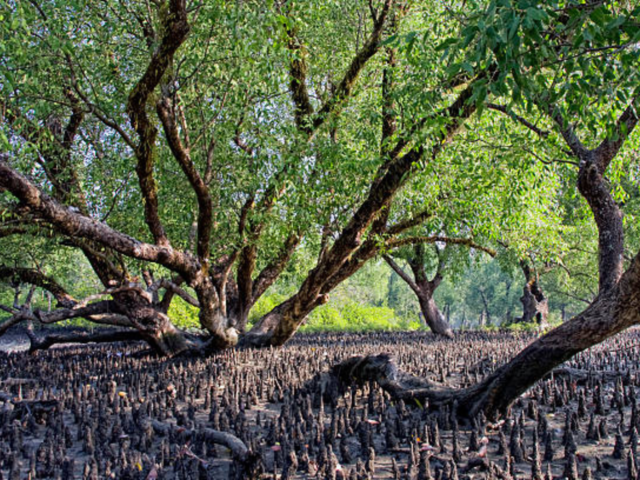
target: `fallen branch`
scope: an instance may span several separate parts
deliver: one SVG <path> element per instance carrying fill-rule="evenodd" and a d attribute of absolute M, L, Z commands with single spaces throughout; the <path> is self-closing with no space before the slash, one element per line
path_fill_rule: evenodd
<path fill-rule="evenodd" d="M 588 370 L 566 367 L 563 367 L 555 369 L 543 378 L 547 379 L 551 377 L 565 377 L 579 384 L 583 384 L 591 380 L 601 380 L 605 382 L 615 382 L 619 377 L 623 379 L 628 376 L 628 372 L 624 372 L 597 370 Z"/>
<path fill-rule="evenodd" d="M 233 478 L 239 478 L 251 480 L 260 478 L 264 470 L 260 454 L 251 451 L 242 440 L 232 434 L 207 428 L 197 430 L 191 430 L 165 423 L 155 420 L 151 420 L 151 426 L 156 433 L 164 436 L 169 435 L 178 436 L 185 439 L 190 439 L 197 435 L 203 435 L 205 441 L 226 446 L 230 450 L 234 460 L 234 464 L 237 469 Z"/>
<path fill-rule="evenodd" d="M 496 402 L 495 384 L 509 364 L 498 368 L 481 382 L 466 388 L 452 388 L 403 372 L 398 368 L 395 358 L 389 354 L 352 357 L 334 366 L 330 375 L 342 387 L 355 383 L 359 384 L 374 381 L 395 400 L 403 400 L 407 405 L 416 404 L 421 408 L 436 410 L 448 406 L 453 409 L 460 422 L 465 422 L 482 411 L 492 416 L 503 412 L 490 404 Z M 624 372 L 590 371 L 559 366 L 539 378 L 548 378 L 552 375 L 569 377 L 572 381 L 580 383 L 595 379 L 614 381 L 624 375 Z M 487 403 L 492 407 L 486 408 Z"/>
<path fill-rule="evenodd" d="M 4 392 L 0 392 L 0 402 L 13 405 L 13 409 L 5 410 L 8 414 L 8 421 L 20 420 L 27 415 L 33 416 L 36 421 L 39 421 L 43 415 L 48 414 L 56 409 L 59 405 L 59 401 L 55 399 L 43 400 L 23 400 L 20 398 Z"/>

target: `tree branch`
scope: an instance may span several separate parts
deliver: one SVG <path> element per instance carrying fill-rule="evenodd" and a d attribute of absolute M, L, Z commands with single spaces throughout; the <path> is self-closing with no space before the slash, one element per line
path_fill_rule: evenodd
<path fill-rule="evenodd" d="M 357 78 L 366 64 L 379 50 L 386 20 L 393 3 L 393 0 L 385 0 L 381 10 L 374 22 L 373 31 L 367 40 L 351 62 L 341 81 L 338 85 L 331 97 L 319 110 L 314 119 L 311 128 L 307 133 L 311 135 L 322 125 L 331 114 L 338 113 L 344 104 L 345 100 L 350 97 Z"/>
<path fill-rule="evenodd" d="M 549 116 L 552 118 L 559 128 L 561 134 L 573 154 L 579 159 L 583 158 L 588 151 L 586 147 L 582 143 L 574 131 L 573 126 L 566 122 L 565 121 L 560 112 L 558 107 L 552 105 L 547 108 Z"/>
<path fill-rule="evenodd" d="M 27 309 L 25 310 L 21 310 L 14 312 L 12 316 L 7 320 L 0 325 L 0 336 L 4 335 L 10 328 L 24 321 L 34 319 L 32 312 Z"/>
<path fill-rule="evenodd" d="M 313 108 L 310 101 L 306 83 L 306 76 L 308 67 L 306 61 L 307 51 L 297 37 L 294 30 L 289 29 L 287 32 L 289 36 L 288 48 L 294 57 L 290 64 L 289 70 L 291 78 L 290 85 L 290 89 L 295 108 L 294 113 L 295 122 L 298 129 L 311 135 L 311 127 L 307 124 L 309 115 L 313 114 Z"/>
<path fill-rule="evenodd" d="M 165 279 L 163 279 L 157 282 L 156 288 L 163 288 L 168 291 L 170 291 L 177 295 L 181 298 L 186 302 L 191 305 L 198 308 L 200 307 L 199 301 L 177 285 L 175 283 Z"/>
<path fill-rule="evenodd" d="M 489 103 L 486 108 L 493 110 L 498 111 L 506 115 L 535 133 L 542 138 L 548 138 L 549 132 L 541 129 L 534 124 L 530 122 L 524 118 L 516 114 L 505 106 L 497 104 Z"/>
<path fill-rule="evenodd" d="M 140 341 L 144 339 L 140 332 L 133 330 L 119 330 L 110 332 L 102 332 L 93 334 L 83 333 L 61 333 L 48 335 L 41 339 L 34 336 L 31 339 L 31 346 L 29 350 L 30 353 L 40 350 L 46 349 L 56 344 L 69 343 L 77 343 L 81 344 L 92 343 L 104 343 L 119 342 Z"/>
<path fill-rule="evenodd" d="M 183 145 L 179 135 L 177 126 L 172 114 L 172 110 L 166 97 L 157 103 L 157 111 L 163 125 L 166 137 L 174 157 L 177 161 L 188 180 L 196 195 L 198 203 L 197 240 L 197 255 L 201 262 L 207 262 L 209 257 L 210 249 L 210 239 L 212 228 L 212 221 L 213 209 L 211 197 L 209 190 L 196 168 L 187 149 Z"/>
<path fill-rule="evenodd" d="M 496 250 L 477 244 L 470 238 L 457 238 L 442 236 L 414 236 L 400 239 L 394 239 L 387 241 L 386 246 L 388 248 L 397 248 L 408 245 L 412 245 L 422 243 L 432 243 L 441 242 L 449 244 L 464 245 L 484 252 L 495 258 L 497 254 Z"/>
<path fill-rule="evenodd" d="M 386 262 L 401 279 L 405 281 L 410 288 L 417 294 L 419 294 L 420 290 L 418 286 L 410 276 L 388 255 L 383 255 L 383 258 Z"/>
<path fill-rule="evenodd" d="M 405 220 L 402 220 L 395 224 L 388 227 L 385 233 L 390 236 L 394 236 L 422 223 L 429 218 L 433 216 L 432 209 L 428 209 L 421 212 L 412 217 Z"/>
<path fill-rule="evenodd" d="M 157 188 L 153 173 L 157 129 L 150 120 L 146 111 L 147 101 L 172 62 L 176 51 L 185 40 L 190 29 L 187 21 L 186 0 L 170 0 L 169 9 L 164 25 L 164 34 L 144 74 L 130 93 L 127 106 L 127 111 L 132 126 L 138 134 L 140 141 L 136 148 L 136 154 L 138 161 L 136 170 L 144 200 L 145 220 L 154 238 L 156 244 L 162 246 L 168 246 L 169 242 L 159 217 L 158 208 Z"/>
<path fill-rule="evenodd" d="M 293 254 L 301 241 L 302 237 L 296 233 L 289 236 L 285 241 L 279 253 L 260 273 L 253 283 L 251 303 L 254 304 L 262 295 L 277 279 L 289 262 Z"/>
<path fill-rule="evenodd" d="M 616 155 L 622 146 L 625 140 L 630 136 L 638 122 L 638 115 L 637 111 L 640 106 L 639 97 L 635 96 L 628 107 L 624 111 L 618 119 L 614 128 L 610 135 L 602 141 L 598 147 L 594 150 L 600 171 L 604 173 L 612 160 Z"/>
<path fill-rule="evenodd" d="M 136 259 L 154 262 L 165 266 L 190 278 L 198 269 L 198 262 L 192 257 L 169 247 L 165 247 L 144 243 L 113 229 L 107 225 L 96 221 L 62 205 L 42 192 L 26 178 L 9 166 L 5 158 L 0 155 L 0 186 L 6 188 L 36 215 L 49 223 L 58 231 L 71 237 L 78 237 L 90 239 L 125 255 Z"/>
<path fill-rule="evenodd" d="M 15 267 L 8 267 L 0 264 L 0 279 L 18 279 L 23 283 L 28 283 L 39 287 L 50 292 L 56 299 L 61 306 L 68 308 L 72 307 L 76 302 L 74 298 L 66 292 L 66 290 L 62 287 L 51 277 L 45 275 L 40 271 L 35 269 Z"/>

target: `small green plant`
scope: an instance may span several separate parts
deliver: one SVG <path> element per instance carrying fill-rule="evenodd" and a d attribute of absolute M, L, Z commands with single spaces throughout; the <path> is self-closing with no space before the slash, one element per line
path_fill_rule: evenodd
<path fill-rule="evenodd" d="M 377 331 L 408 330 L 415 330 L 420 329 L 420 323 L 397 317 L 394 310 L 385 306 L 379 306 L 363 305 L 354 301 L 348 301 L 342 305 L 326 305 L 315 310 L 309 317 L 305 325 L 301 328 L 301 332 L 337 332 L 341 331 L 350 332 Z"/>

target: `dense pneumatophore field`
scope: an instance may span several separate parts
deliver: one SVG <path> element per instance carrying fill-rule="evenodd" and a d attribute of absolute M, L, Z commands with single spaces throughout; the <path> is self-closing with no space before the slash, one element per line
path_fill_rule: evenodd
<path fill-rule="evenodd" d="M 300 336 L 283 349 L 229 351 L 210 358 L 162 360 L 147 356 L 141 347 L 99 346 L 58 348 L 32 356 L 24 353 L 0 354 L 0 479 L 71 478 L 101 479 L 346 478 L 448 479 L 465 478 L 585 478 L 637 479 L 637 449 L 640 420 L 637 397 L 640 333 L 634 330 L 580 355 L 551 377 L 535 386 L 501 419 L 474 418 L 471 422 L 459 422 L 445 409 L 431 413 L 426 405 L 395 403 L 375 385 L 337 387 L 326 374 L 333 365 L 353 355 L 391 352 L 406 371 L 454 386 L 465 386 L 476 382 L 523 347 L 532 338 L 507 334 L 464 333 L 452 340 L 439 340 L 426 333 L 343 334 Z"/>

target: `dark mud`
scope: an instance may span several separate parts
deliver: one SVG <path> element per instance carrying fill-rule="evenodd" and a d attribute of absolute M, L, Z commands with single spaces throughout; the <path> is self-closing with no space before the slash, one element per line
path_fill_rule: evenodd
<path fill-rule="evenodd" d="M 375 384 L 335 391 L 325 376 L 316 375 L 351 355 L 392 352 L 406 371 L 454 386 L 465 386 L 480 380 L 534 338 L 507 334 L 467 333 L 457 335 L 455 340 L 442 340 L 425 333 L 340 334 L 301 336 L 282 349 L 229 351 L 209 358 L 163 360 L 147 355 L 142 345 L 63 347 L 31 355 L 24 353 L 0 354 L 0 449 L 0 477 L 4 479 L 45 478 L 201 479 L 236 478 L 407 478 L 411 479 L 498 478 L 637 478 L 636 459 L 640 416 L 637 405 L 640 333 L 633 330 L 578 356 L 566 366 L 577 369 L 539 383 L 515 404 L 509 416 L 492 423 L 479 417 L 470 425 L 458 424 L 447 411 L 430 412 L 427 405 L 394 404 Z M 243 442 L 249 452 L 239 453 L 208 439 L 207 428 L 227 432 Z M 0 340 L 2 348 L 16 350 L 27 346 L 20 334 Z"/>

